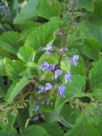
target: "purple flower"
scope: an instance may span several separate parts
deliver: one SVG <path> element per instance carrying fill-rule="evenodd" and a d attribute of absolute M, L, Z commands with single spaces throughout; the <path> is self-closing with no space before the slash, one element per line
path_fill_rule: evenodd
<path fill-rule="evenodd" d="M 78 55 L 74 55 L 72 58 L 72 63 L 75 67 L 77 65 L 79 57 Z"/>
<path fill-rule="evenodd" d="M 49 66 L 48 62 L 45 61 L 44 63 L 40 65 L 40 69 L 43 71 L 49 68 Z"/>
<path fill-rule="evenodd" d="M 40 85 L 38 88 L 38 92 L 41 93 L 45 92 L 44 91 L 44 87 Z"/>
<path fill-rule="evenodd" d="M 66 88 L 64 87 L 66 86 L 61 85 L 60 87 L 59 85 L 58 91 L 60 95 L 60 96 L 64 97 L 64 93 Z"/>
<path fill-rule="evenodd" d="M 54 64 L 50 64 L 49 66 L 49 70 L 52 71 L 54 71 L 55 67 L 55 65 Z"/>
<path fill-rule="evenodd" d="M 58 69 L 54 72 L 55 74 L 55 78 L 56 80 L 58 76 L 62 75 L 62 70 Z"/>
<path fill-rule="evenodd" d="M 46 83 L 45 90 L 45 91 L 50 90 L 52 89 L 52 85 L 50 83 Z"/>
<path fill-rule="evenodd" d="M 39 105 L 35 106 L 34 107 L 35 111 L 38 111 L 40 109 Z"/>
<path fill-rule="evenodd" d="M 68 80 L 69 81 L 71 81 L 72 75 L 70 72 L 67 74 L 66 73 L 64 77 L 67 83 Z"/>

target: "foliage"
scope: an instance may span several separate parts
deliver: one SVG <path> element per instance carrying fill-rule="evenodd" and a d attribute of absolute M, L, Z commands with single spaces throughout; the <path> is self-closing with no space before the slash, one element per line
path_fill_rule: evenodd
<path fill-rule="evenodd" d="M 0 136 L 76 136 L 101 136 L 102 134 L 102 84 L 102 18 L 102 0 L 10 0 L 1 0 L 0 3 Z"/>

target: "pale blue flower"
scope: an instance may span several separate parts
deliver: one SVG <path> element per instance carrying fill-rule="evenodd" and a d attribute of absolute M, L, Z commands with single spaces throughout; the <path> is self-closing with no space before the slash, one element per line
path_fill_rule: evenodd
<path fill-rule="evenodd" d="M 40 69 L 43 71 L 49 68 L 49 66 L 48 62 L 45 61 L 44 63 L 40 65 Z"/>
<path fill-rule="evenodd" d="M 53 89 L 52 88 L 52 87 L 51 83 L 46 83 L 45 90 L 45 91 Z"/>
<path fill-rule="evenodd" d="M 50 64 L 49 66 L 49 70 L 52 71 L 54 71 L 55 67 L 55 64 Z"/>
<path fill-rule="evenodd" d="M 66 73 L 64 77 L 67 83 L 68 80 L 69 81 L 71 81 L 72 75 L 70 72 L 67 74 Z"/>
<path fill-rule="evenodd" d="M 72 63 L 75 67 L 77 65 L 79 57 L 79 55 L 74 55 L 72 58 Z"/>
<path fill-rule="evenodd" d="M 58 91 L 60 96 L 64 97 L 65 89 L 66 89 L 65 86 L 61 85 L 60 87 L 59 85 Z"/>
<path fill-rule="evenodd" d="M 41 93 L 45 92 L 44 91 L 44 87 L 40 85 L 38 88 L 38 92 Z"/>
<path fill-rule="evenodd" d="M 57 79 L 61 74 L 62 76 L 62 70 L 58 69 L 54 72 L 55 74 L 55 79 Z"/>

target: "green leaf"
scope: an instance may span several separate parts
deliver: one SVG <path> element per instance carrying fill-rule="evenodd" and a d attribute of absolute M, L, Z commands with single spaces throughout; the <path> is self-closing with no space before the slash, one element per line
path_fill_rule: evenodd
<path fill-rule="evenodd" d="M 73 67 L 71 67 L 71 70 L 73 74 L 79 74 L 84 77 L 86 77 L 86 66 L 84 61 L 82 57 L 81 59 L 81 55 L 78 56 L 80 56 L 77 66 Z"/>
<path fill-rule="evenodd" d="M 15 24 L 24 24 L 28 21 L 32 19 L 36 16 L 37 16 L 38 12 L 36 11 L 38 11 L 38 7 L 39 3 L 40 0 L 29 0 L 26 4 L 22 6 L 20 13 L 18 14 L 17 15 L 14 21 Z"/>
<path fill-rule="evenodd" d="M 71 106 L 69 103 L 65 103 L 61 110 L 60 116 L 64 118 L 65 120 L 71 124 L 74 124 L 77 118 L 80 114 L 80 111 L 76 109 L 76 108 Z"/>
<path fill-rule="evenodd" d="M 13 127 L 16 117 L 14 114 L 13 116 L 11 112 L 8 112 L 7 115 L 7 119 L 6 123 L 3 119 L 1 120 L 0 121 L 0 125 L 2 129 L 9 133 L 13 128 Z"/>
<path fill-rule="evenodd" d="M 84 117 L 83 118 L 79 118 L 76 123 L 71 130 L 67 132 L 64 136 L 83 136 L 81 135 L 86 136 L 91 136 L 89 135 L 96 136 L 100 136 L 101 135 L 98 131 L 93 125 L 94 124 L 88 123 L 88 122 Z"/>
<path fill-rule="evenodd" d="M 102 88 L 102 60 L 99 60 L 99 61 L 95 63 L 89 74 L 90 81 L 91 87 L 95 89 L 96 88 Z"/>
<path fill-rule="evenodd" d="M 102 19 L 101 21 L 102 13 L 102 0 L 97 0 L 99 1 L 95 0 L 94 3 L 94 12 L 90 13 L 88 17 L 89 17 L 90 23 L 95 24 L 97 24 L 102 25 Z"/>
<path fill-rule="evenodd" d="M 6 95 L 6 101 L 9 103 L 11 103 L 16 96 L 23 90 L 26 86 L 27 85 L 30 83 L 30 79 L 29 81 L 27 77 L 23 77 L 18 81 L 14 81 L 8 90 L 7 94 Z"/>
<path fill-rule="evenodd" d="M 17 136 L 17 133 L 15 129 L 12 129 L 9 133 L 4 130 L 1 129 L 0 132 L 0 136 Z"/>
<path fill-rule="evenodd" d="M 32 61 L 34 61 L 35 53 L 34 49 L 29 46 L 22 46 L 19 50 L 19 52 L 17 54 L 18 58 L 22 60 L 24 63 L 28 63 Z"/>
<path fill-rule="evenodd" d="M 61 113 L 60 112 L 65 103 L 71 99 L 71 98 L 76 97 L 80 97 L 84 94 L 85 86 L 85 79 L 80 75 L 73 75 L 72 77 L 72 81 L 65 84 L 66 88 L 65 95 L 65 97 L 63 98 L 59 96 L 58 95 L 55 103 L 55 110 L 57 113 Z"/>
<path fill-rule="evenodd" d="M 38 125 L 33 125 L 29 127 L 28 127 L 26 131 L 26 136 L 35 136 L 33 135 L 38 136 L 49 136 L 47 132 L 42 126 Z"/>
<path fill-rule="evenodd" d="M 15 54 L 18 50 L 22 43 L 20 39 L 20 34 L 16 32 L 7 32 L 3 33 L 0 37 L 0 47 L 11 53 Z"/>
<path fill-rule="evenodd" d="M 79 8 L 84 9 L 90 12 L 93 12 L 94 10 L 94 0 L 78 0 L 77 5 Z"/>
<path fill-rule="evenodd" d="M 6 50 L 2 48 L 0 48 L 0 57 L 1 59 L 5 57 L 11 57 L 11 54 Z"/>
<path fill-rule="evenodd" d="M 54 122 L 55 123 L 44 123 L 43 126 L 47 131 L 48 132 L 50 136 L 63 136 L 63 132 L 64 133 L 61 127 L 58 123 Z"/>
<path fill-rule="evenodd" d="M 101 43 L 102 41 L 101 37 L 102 35 L 102 26 L 96 24 L 92 24 L 92 22 L 90 22 L 90 19 L 89 19 L 82 21 L 80 24 L 80 38 L 83 39 L 91 39 L 97 41 L 95 42 L 99 42 L 101 49 L 102 47 Z"/>
<path fill-rule="evenodd" d="M 53 18 L 50 20 L 51 21 L 47 23 L 38 27 L 32 32 L 31 33 L 28 37 L 25 43 L 25 45 L 31 46 L 32 48 L 37 49 L 41 47 L 46 46 L 46 44 L 47 44 L 51 41 L 55 39 L 55 34 L 54 34 L 58 28 L 60 24 L 61 23 L 59 18 Z"/>
<path fill-rule="evenodd" d="M 61 6 L 58 0 L 49 0 L 51 1 L 46 0 L 42 1 L 44 0 L 40 0 L 39 9 L 38 7 L 39 16 L 43 17 L 47 19 L 50 19 L 52 17 L 61 15 L 60 14 Z"/>
<path fill-rule="evenodd" d="M 85 39 L 85 40 L 82 46 L 79 47 L 81 52 L 86 56 L 91 59 L 96 60 L 100 57 L 99 56 L 100 46 L 98 41 L 94 39 L 90 39 L 89 38 Z"/>
<path fill-rule="evenodd" d="M 71 82 L 66 83 L 65 86 L 66 84 L 65 98 L 68 99 L 72 97 L 77 96 L 79 95 L 80 97 L 81 93 L 84 93 L 85 87 L 85 79 L 80 75 L 73 75 L 72 78 Z"/>
<path fill-rule="evenodd" d="M 100 88 L 96 88 L 95 90 L 94 88 L 90 95 L 99 100 L 102 100 L 102 90 Z"/>
<path fill-rule="evenodd" d="M 27 68 L 19 74 L 21 75 L 19 76 L 28 76 L 26 77 L 31 78 L 35 75 L 37 75 L 37 65 L 34 63 L 32 62 L 27 64 Z"/>
<path fill-rule="evenodd" d="M 8 61 L 6 64 L 6 72 L 9 78 L 13 80 L 21 78 L 20 77 L 20 73 L 25 70 L 25 66 L 24 65 L 21 61 L 17 60 L 11 60 L 13 61 Z"/>
<path fill-rule="evenodd" d="M 61 68 L 64 72 L 69 73 L 71 68 L 70 64 L 68 64 L 68 61 L 64 60 L 62 61 L 61 62 Z"/>

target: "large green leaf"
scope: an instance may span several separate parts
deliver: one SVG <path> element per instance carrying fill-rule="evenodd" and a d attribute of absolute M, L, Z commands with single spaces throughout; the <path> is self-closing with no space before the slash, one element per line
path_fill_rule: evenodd
<path fill-rule="evenodd" d="M 88 123 L 88 122 L 85 117 L 81 117 L 83 118 L 79 118 L 77 121 L 77 122 L 70 131 L 69 131 L 63 136 L 91 136 L 89 135 L 96 136 L 100 136 L 100 134 L 97 129 L 92 125 L 94 124 Z"/>
<path fill-rule="evenodd" d="M 80 51 L 86 56 L 91 59 L 96 60 L 97 60 L 99 56 L 100 46 L 98 41 L 94 39 L 92 39 L 86 38 L 84 42 L 85 43 L 81 43 L 84 45 L 80 46 L 79 47 Z"/>
<path fill-rule="evenodd" d="M 80 111 L 74 107 L 72 107 L 69 103 L 65 103 L 61 110 L 60 116 L 64 118 L 65 120 L 71 124 L 74 124 L 76 120 L 76 118 L 80 115 Z"/>
<path fill-rule="evenodd" d="M 47 132 L 42 126 L 38 125 L 33 125 L 29 127 L 28 127 L 26 131 L 26 136 L 35 136 L 33 135 L 38 136 L 49 136 Z"/>
<path fill-rule="evenodd" d="M 102 13 L 102 5 L 101 7 L 102 3 L 102 0 L 93 0 L 93 2 L 92 2 L 94 6 L 94 11 L 92 13 L 86 12 L 86 13 L 84 12 L 86 15 L 83 17 L 81 22 L 80 23 L 80 29 L 82 32 L 80 34 L 81 38 L 82 38 L 84 34 L 84 37 L 90 38 L 95 40 L 99 40 L 98 41 L 100 44 L 101 49 L 102 47 L 102 43 L 101 45 L 102 39 L 101 37 L 102 33 L 102 19 L 101 21 Z M 83 7 L 90 3 L 92 0 L 90 0 L 84 4 L 82 4 Z M 79 0 L 79 3 L 83 3 L 84 2 L 88 0 Z M 82 25 L 84 21 L 84 25 L 82 30 Z"/>
<path fill-rule="evenodd" d="M 61 110 L 65 103 L 71 99 L 71 98 L 76 97 L 80 97 L 84 94 L 85 86 L 85 79 L 80 75 L 75 75 L 72 77 L 72 81 L 65 84 L 66 88 L 65 93 L 65 97 L 63 98 L 59 96 L 58 95 L 55 103 L 55 111 L 59 113 L 60 113 Z"/>
<path fill-rule="evenodd" d="M 1 129 L 0 132 L 0 136 L 17 136 L 17 131 L 14 129 L 12 129 L 9 133 L 4 130 Z"/>
<path fill-rule="evenodd" d="M 21 45 L 22 43 L 20 39 L 20 34 L 16 32 L 7 32 L 3 33 L 0 37 L 0 47 L 11 53 L 15 54 L 18 50 L 18 49 Z"/>
<path fill-rule="evenodd" d="M 35 53 L 34 49 L 29 46 L 22 46 L 19 50 L 19 52 L 17 54 L 18 58 L 22 60 L 24 63 L 28 63 L 29 62 L 34 61 Z"/>
<path fill-rule="evenodd" d="M 26 21 L 28 21 L 35 17 L 36 15 L 37 17 L 38 11 L 37 13 L 38 9 L 39 1 L 41 0 L 29 0 L 21 9 L 20 13 L 18 14 L 17 15 L 14 21 L 15 24 L 26 24 Z"/>
<path fill-rule="evenodd" d="M 81 93 L 84 93 L 85 89 L 85 79 L 80 75 L 73 75 L 72 78 L 71 82 L 66 83 L 66 89 L 65 94 L 65 98 L 68 99 L 72 97 L 77 96 L 79 95 L 80 97 Z"/>
<path fill-rule="evenodd" d="M 102 18 L 101 20 L 102 14 L 102 0 L 95 0 L 94 3 L 94 12 L 90 13 L 89 15 L 89 19 L 92 24 L 97 24 L 101 25 L 102 23 Z"/>
<path fill-rule="evenodd" d="M 29 81 L 27 77 L 23 77 L 18 81 L 14 81 L 8 90 L 8 91 L 6 95 L 6 100 L 8 103 L 12 102 L 15 97 L 23 90 L 26 86 L 27 85 L 30 83 L 30 79 Z"/>
<path fill-rule="evenodd" d="M 25 45 L 27 45 L 33 47 L 35 49 L 37 49 L 41 47 L 46 46 L 46 43 L 47 45 L 50 41 L 54 40 L 55 36 L 54 34 L 58 28 L 60 24 L 61 23 L 59 18 L 52 18 L 51 21 L 45 24 L 40 26 L 41 27 L 38 27 L 32 32 L 31 33 L 28 37 L 25 43 Z"/>
<path fill-rule="evenodd" d="M 80 23 L 80 31 L 79 29 L 80 33 L 80 38 L 83 39 L 87 39 L 94 40 L 96 43 L 97 41 L 96 45 L 98 43 L 100 46 L 102 49 L 102 43 L 101 45 L 102 39 L 101 40 L 102 34 L 102 26 L 100 26 L 96 24 L 93 24 L 89 21 L 91 20 L 86 19 L 88 20 L 85 20 L 81 22 Z"/>
<path fill-rule="evenodd" d="M 43 17 L 47 19 L 50 19 L 51 17 L 58 16 L 60 15 L 60 11 L 61 7 L 59 6 L 61 6 L 58 0 L 49 0 L 51 1 L 45 0 L 40 0 L 39 8 L 38 13 L 39 11 L 39 16 Z M 56 7 L 57 7 L 57 8 L 56 9 Z"/>
<path fill-rule="evenodd" d="M 102 60 L 99 60 L 99 61 L 95 63 L 89 74 L 90 82 L 92 88 L 102 88 Z"/>

